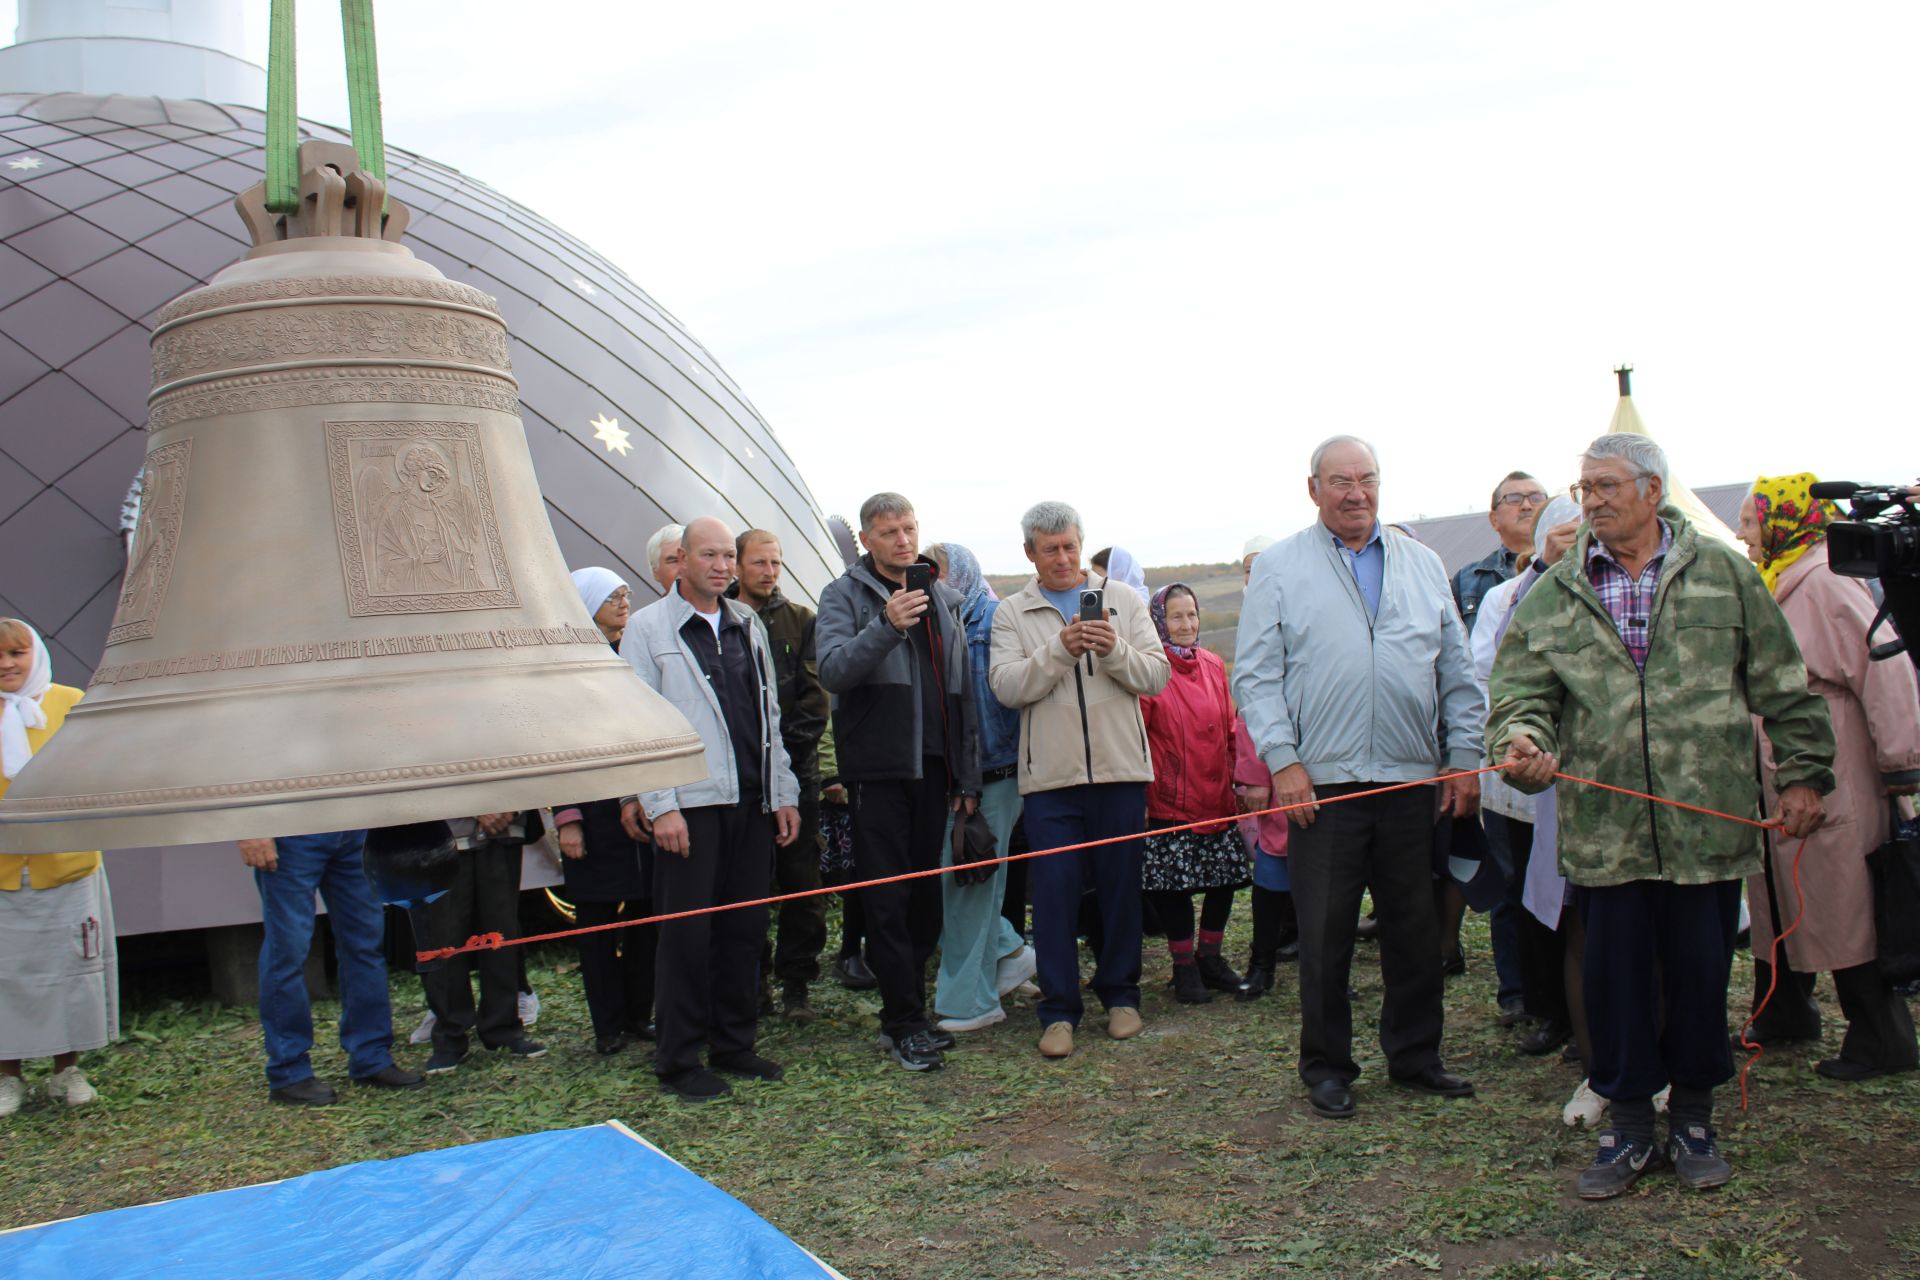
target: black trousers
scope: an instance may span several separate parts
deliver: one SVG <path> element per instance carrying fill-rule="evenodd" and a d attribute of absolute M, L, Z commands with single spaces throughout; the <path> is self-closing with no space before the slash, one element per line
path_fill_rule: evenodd
<path fill-rule="evenodd" d="M 1920 1059 L 1920 1050 L 1907 1000 L 1886 981 L 1875 961 L 1832 972 L 1833 984 L 1847 1025 L 1840 1053 L 1841 1059 L 1871 1067 L 1913 1068 Z M 1771 1000 L 1749 1031 L 1749 1039 L 1760 1042 L 1818 1038 L 1821 1032 L 1821 1012 L 1813 996 L 1818 974 L 1805 974 L 1782 964 Z M 1755 959 L 1754 1003 L 1757 1007 L 1774 976 L 1766 960 Z"/>
<path fill-rule="evenodd" d="M 643 924 L 579 937 L 580 968 L 595 1039 L 607 1040 L 623 1032 L 638 1032 L 652 1019 L 659 926 Z M 576 924 L 589 927 L 644 918 L 654 913 L 650 898 L 623 902 L 584 901 L 576 904 Z"/>
<path fill-rule="evenodd" d="M 1439 1063 L 1443 1018 L 1438 926 L 1432 903 L 1431 855 L 1436 799 L 1432 785 L 1322 806 L 1312 826 L 1289 831 L 1289 869 L 1300 934 L 1301 1038 L 1299 1072 L 1309 1086 L 1328 1079 L 1351 1083 L 1360 1073 L 1352 1053 L 1352 1007 L 1346 995 L 1362 892 L 1371 889 L 1378 916 L 1380 962 L 1385 989 L 1378 1035 L 1391 1076 L 1411 1076 Z M 1320 800 L 1375 788 L 1378 782 L 1315 786 Z"/>
<path fill-rule="evenodd" d="M 816 895 L 779 904 L 775 937 L 770 956 L 763 949 L 763 963 L 770 960 L 773 974 L 783 983 L 810 983 L 820 977 L 819 957 L 826 943 L 826 896 Z M 787 894 L 821 887 L 818 841 L 820 807 L 818 778 L 800 777 L 799 836 L 790 846 L 775 849 L 772 884 L 776 894 Z"/>
<path fill-rule="evenodd" d="M 764 906 L 720 911 L 658 925 L 655 1070 L 664 1078 L 699 1066 L 703 1044 L 715 1058 L 752 1050 L 755 1042 L 758 1001 L 757 966 L 767 927 L 768 909 Z M 661 914 L 763 898 L 771 871 L 775 820 L 755 799 L 729 806 L 706 806 L 682 810 L 689 832 L 689 854 L 684 858 L 656 848 L 654 860 L 654 909 Z"/>
<path fill-rule="evenodd" d="M 1523 1008 L 1527 1014 L 1544 1021 L 1571 1024 L 1565 981 L 1565 946 L 1557 930 L 1550 929 L 1522 905 L 1519 888 L 1525 884 L 1531 860 L 1535 825 L 1486 810 L 1483 816 L 1489 847 L 1508 859 L 1511 867 Z"/>
<path fill-rule="evenodd" d="M 882 999 L 881 1031 L 895 1039 L 927 1029 L 924 972 L 939 940 L 943 918 L 941 878 L 930 877 L 862 890 L 867 961 L 877 979 Z M 916 781 L 864 781 L 851 785 L 857 878 L 872 879 L 938 866 L 949 803 L 944 763 L 936 757 L 924 761 L 923 778 Z"/>
<path fill-rule="evenodd" d="M 436 1051 L 465 1052 L 474 1033 L 486 1048 L 504 1047 L 524 1035 L 519 1019 L 520 947 L 469 952 L 451 957 L 442 966 L 421 975 L 428 1005 L 435 1018 L 432 1041 Z M 450 889 L 425 909 L 434 915 L 435 934 L 463 942 L 470 936 L 497 931 L 508 940 L 519 935 L 518 906 L 523 850 L 519 842 L 489 841 L 461 854 Z M 478 971 L 480 996 L 476 1007 L 470 975 Z"/>
<path fill-rule="evenodd" d="M 1727 992 L 1738 917 L 1740 881 L 1726 881 L 1693 886 L 1643 879 L 1616 886 L 1575 888 L 1575 907 L 1585 924 L 1584 991 L 1592 1045 L 1589 1077 L 1592 1090 L 1611 1101 L 1636 1102 L 1650 1098 L 1670 1083 L 1678 1091 L 1708 1092 L 1734 1075 L 1727 1014 Z"/>

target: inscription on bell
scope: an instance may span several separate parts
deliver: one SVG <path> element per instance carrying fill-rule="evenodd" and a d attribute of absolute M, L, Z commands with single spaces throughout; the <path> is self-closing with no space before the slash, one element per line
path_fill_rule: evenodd
<path fill-rule="evenodd" d="M 518 604 L 501 541 L 478 424 L 458 422 L 329 422 L 327 426 L 328 467 L 335 524 L 351 614 L 356 616 L 514 607 Z"/>
<path fill-rule="evenodd" d="M 142 475 L 140 516 L 114 619 L 107 640 L 108 646 L 153 636 L 170 580 L 183 517 L 192 440 L 187 438 L 164 446 L 149 453 Z"/>

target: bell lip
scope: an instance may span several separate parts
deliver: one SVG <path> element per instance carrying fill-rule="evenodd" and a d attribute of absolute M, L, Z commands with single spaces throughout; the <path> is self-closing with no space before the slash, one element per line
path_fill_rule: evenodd
<path fill-rule="evenodd" d="M 639 762 L 512 777 L 463 778 L 440 785 L 414 783 L 402 789 L 372 790 L 210 808 L 79 814 L 71 817 L 15 817 L 10 800 L 0 800 L 0 854 L 28 854 L 192 844 L 348 830 L 578 803 L 585 799 L 632 795 L 691 783 L 707 776 L 704 753 L 696 736 L 691 752 Z"/>

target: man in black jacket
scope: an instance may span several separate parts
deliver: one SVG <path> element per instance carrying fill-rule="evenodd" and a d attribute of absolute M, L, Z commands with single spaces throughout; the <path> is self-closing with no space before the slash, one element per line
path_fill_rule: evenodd
<path fill-rule="evenodd" d="M 815 611 L 784 598 L 779 587 L 783 564 L 778 536 L 765 530 L 751 528 L 736 538 L 738 578 L 728 593 L 754 609 L 766 630 L 775 671 L 782 735 L 799 788 L 800 835 L 792 844 L 775 851 L 774 891 L 782 895 L 821 887 L 818 843 L 820 782 L 817 750 L 828 719 L 828 696 L 819 681 L 815 659 Z M 782 1010 L 791 1020 L 811 1020 L 814 1014 L 809 1002 L 808 985 L 820 976 L 819 957 L 826 939 L 826 898 L 818 895 L 779 904 L 776 941 L 770 953 L 763 951 L 762 964 L 782 983 Z"/>
<path fill-rule="evenodd" d="M 868 553 L 824 590 L 815 630 L 820 682 L 836 699 L 833 715 L 839 773 L 852 799 L 856 874 L 862 881 L 938 866 L 947 812 L 974 810 L 980 790 L 975 704 L 968 691 L 969 663 L 957 592 L 935 581 L 927 591 L 906 588 L 910 567 L 934 563 L 919 554 L 919 530 L 912 505 L 898 493 L 881 493 L 862 504 L 860 540 Z M 925 968 L 938 942 L 943 900 L 937 876 L 864 890 L 868 957 L 883 996 L 881 1044 L 905 1070 L 938 1068 L 953 1039 L 929 1025 L 925 999 Z"/>

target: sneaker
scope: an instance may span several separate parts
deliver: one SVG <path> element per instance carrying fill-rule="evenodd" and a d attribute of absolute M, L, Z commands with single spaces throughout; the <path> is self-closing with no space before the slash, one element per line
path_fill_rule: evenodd
<path fill-rule="evenodd" d="M 27 1090 L 22 1077 L 11 1075 L 0 1075 L 0 1116 L 12 1115 L 20 1110 L 26 1099 Z"/>
<path fill-rule="evenodd" d="M 1004 997 L 1035 976 L 1037 969 L 1037 956 L 1031 945 L 1023 945 L 1019 951 L 1000 960 L 996 968 L 996 987 L 998 995 Z"/>
<path fill-rule="evenodd" d="M 1119 1006 L 1108 1010 L 1108 1019 L 1107 1032 L 1110 1038 L 1117 1040 L 1129 1039 L 1139 1034 L 1143 1028 L 1143 1020 L 1137 1008 L 1126 1006 Z"/>
<path fill-rule="evenodd" d="M 1652 1099 L 1656 1114 L 1664 1114 L 1668 1113 L 1668 1108 L 1672 1086 L 1668 1085 L 1662 1088 Z"/>
<path fill-rule="evenodd" d="M 1658 1166 L 1659 1154 L 1650 1138 L 1628 1135 L 1619 1130 L 1609 1129 L 1600 1136 L 1598 1150 L 1593 1163 L 1578 1176 L 1577 1193 L 1582 1199 L 1599 1200 L 1614 1198 L 1628 1191 L 1646 1170 Z"/>
<path fill-rule="evenodd" d="M 1215 954 L 1198 956 L 1195 963 L 1200 976 L 1208 990 L 1224 992 L 1237 992 L 1243 984 L 1243 978 L 1231 969 L 1222 956 Z"/>
<path fill-rule="evenodd" d="M 423 1067 L 424 1074 L 430 1076 L 450 1073 L 459 1067 L 469 1054 L 467 1050 L 436 1049 Z"/>
<path fill-rule="evenodd" d="M 950 1032 L 933 1026 L 925 1032 L 929 1042 L 936 1051 L 944 1053 L 953 1049 L 956 1043 L 954 1036 Z"/>
<path fill-rule="evenodd" d="M 1039 1042 L 1039 1051 L 1044 1058 L 1059 1059 L 1072 1055 L 1073 1049 L 1074 1025 L 1064 1020 L 1048 1024 Z"/>
<path fill-rule="evenodd" d="M 804 1023 L 814 1021 L 819 1015 L 810 1003 L 808 985 L 805 981 L 790 981 L 784 984 L 781 1002 L 781 1015 L 791 1021 Z"/>
<path fill-rule="evenodd" d="M 1569 1127 L 1583 1126 L 1589 1129 L 1598 1129 L 1608 1108 L 1607 1100 L 1591 1090 L 1589 1079 L 1583 1079 L 1577 1087 L 1572 1097 L 1562 1110 L 1563 1123 Z"/>
<path fill-rule="evenodd" d="M 1666 1154 L 1682 1184 L 1690 1188 L 1704 1189 L 1722 1186 L 1730 1180 L 1732 1173 L 1730 1165 L 1718 1152 L 1714 1131 L 1708 1126 L 1693 1121 L 1670 1130 Z"/>
<path fill-rule="evenodd" d="M 409 1044 L 418 1045 L 429 1043 L 432 1037 L 432 1033 L 437 1020 L 435 1014 L 429 1010 L 409 1035 Z"/>
<path fill-rule="evenodd" d="M 883 1033 L 879 1038 L 881 1048 L 889 1053 L 897 1064 L 905 1070 L 917 1072 L 940 1068 L 945 1061 L 940 1051 L 934 1047 L 926 1031 L 912 1033 L 897 1040 Z"/>
<path fill-rule="evenodd" d="M 877 987 L 878 980 L 860 954 L 841 957 L 834 962 L 833 969 L 836 978 L 842 986 L 850 990 L 869 990 Z"/>
<path fill-rule="evenodd" d="M 536 992 L 524 991 L 517 994 L 517 1012 L 523 1028 L 532 1028 L 537 1022 L 541 1006 L 540 998 Z"/>
<path fill-rule="evenodd" d="M 975 1017 L 962 1019 L 944 1018 L 939 1020 L 936 1025 L 937 1029 L 950 1034 L 971 1032 L 981 1030 L 1006 1020 L 1006 1015 L 1003 1009 L 997 1006 L 986 1013 Z"/>
<path fill-rule="evenodd" d="M 47 1079 L 45 1087 L 49 1098 L 58 1101 L 64 1101 L 69 1108 L 83 1106 L 96 1100 L 97 1092 L 77 1065 L 56 1072 Z"/>
<path fill-rule="evenodd" d="M 688 1103 L 702 1103 L 726 1096 L 732 1092 L 731 1087 L 725 1080 L 706 1068 L 697 1066 L 668 1076 L 660 1077 L 661 1091 L 673 1093 Z"/>
<path fill-rule="evenodd" d="M 1197 965 L 1190 963 L 1175 963 L 1172 967 L 1172 985 L 1176 1001 L 1182 1004 L 1194 1005 L 1210 1003 L 1212 995 Z"/>
<path fill-rule="evenodd" d="M 522 1036 L 522 1037 L 508 1044 L 495 1047 L 496 1051 L 503 1052 L 516 1060 L 531 1060 L 545 1056 L 548 1051 L 545 1045 Z"/>
<path fill-rule="evenodd" d="M 749 1050 L 729 1055 L 710 1057 L 708 1065 L 715 1070 L 739 1077 L 772 1082 L 781 1081 L 784 1077 L 784 1068 L 779 1064 Z"/>

